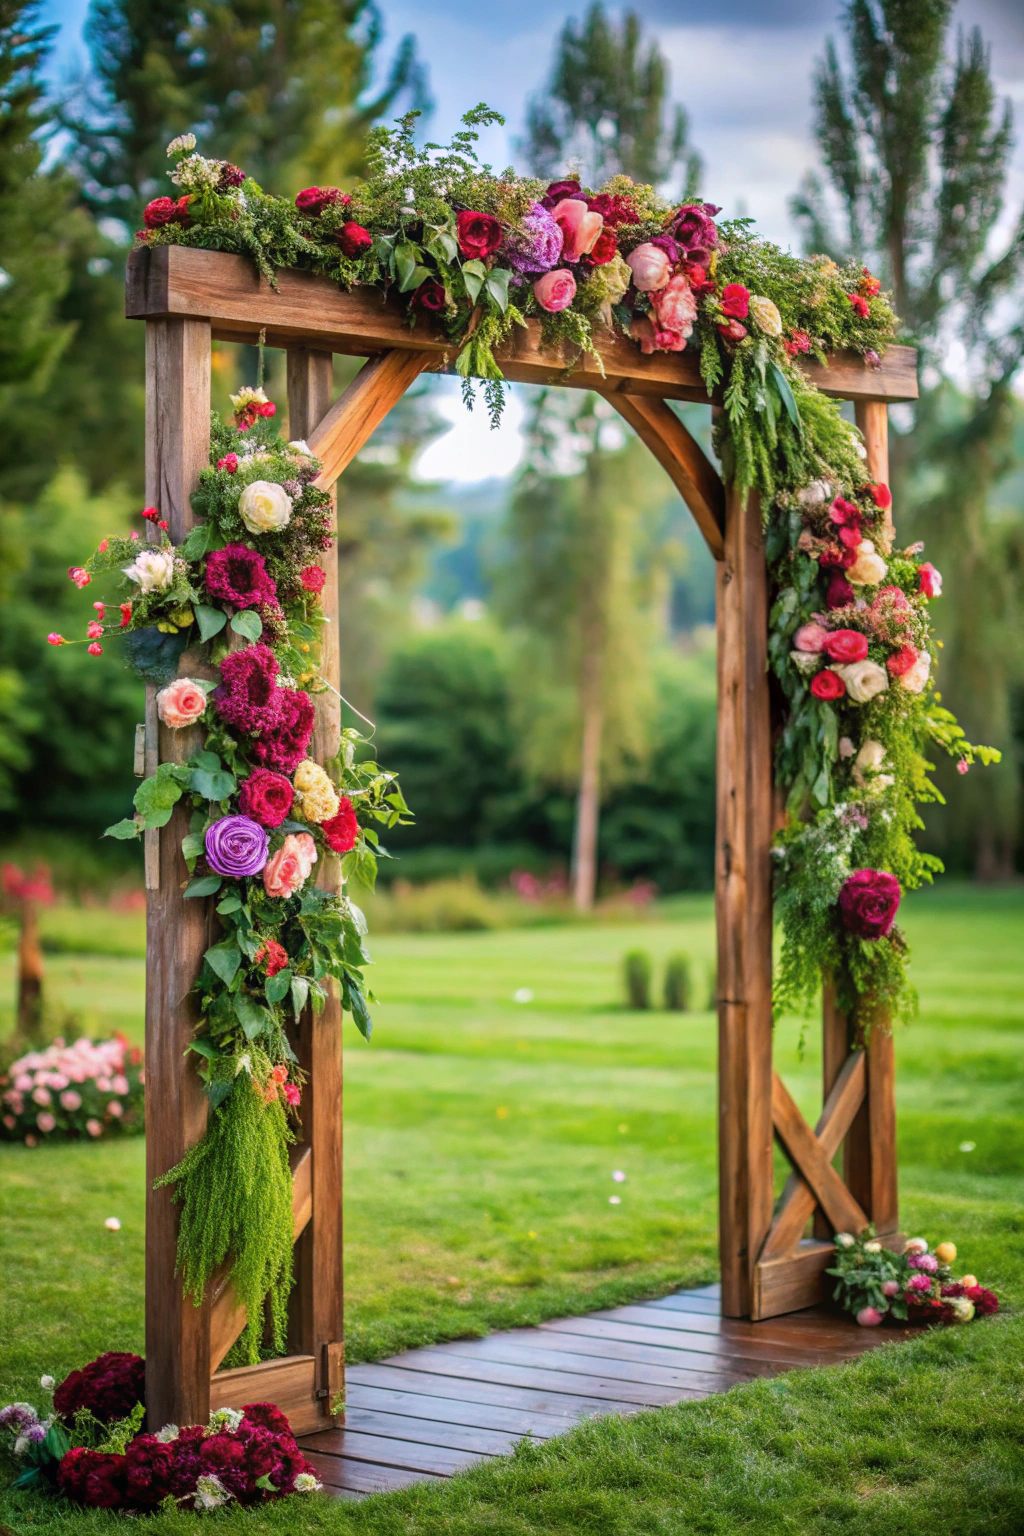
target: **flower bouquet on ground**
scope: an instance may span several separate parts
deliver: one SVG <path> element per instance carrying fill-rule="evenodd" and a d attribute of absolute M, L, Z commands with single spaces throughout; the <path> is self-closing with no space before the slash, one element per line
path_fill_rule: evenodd
<path fill-rule="evenodd" d="M 144 1076 L 141 1051 L 119 1034 L 109 1040 L 95 1041 L 82 1037 L 68 1044 L 60 1037 L 44 1049 L 32 1051 L 16 1059 L 0 1078 L 0 1138 L 23 1140 L 28 1147 L 36 1146 L 40 1140 L 97 1139 L 105 1135 L 141 1132 L 144 1128 Z"/>
<path fill-rule="evenodd" d="M 214 1410 L 206 1426 L 165 1426 L 156 1433 L 140 1433 L 144 1412 L 145 1363 L 139 1356 L 111 1351 L 71 1374 L 57 1387 L 52 1377 L 41 1377 L 41 1387 L 53 1393 L 53 1411 L 43 1419 L 30 1403 L 14 1403 L 0 1410 L 0 1427 L 9 1450 L 21 1468 L 15 1487 L 48 1487 L 87 1507 L 142 1511 L 168 1504 L 212 1510 L 232 1500 L 247 1506 L 322 1487 L 299 1450 L 286 1417 L 271 1403 L 246 1404 L 241 1410 Z"/>
<path fill-rule="evenodd" d="M 962 1323 L 997 1312 L 999 1303 L 993 1292 L 980 1285 L 975 1275 L 967 1274 L 954 1281 L 951 1269 L 958 1252 L 953 1242 L 941 1242 L 932 1252 L 925 1238 L 909 1238 L 902 1253 L 885 1248 L 869 1226 L 857 1238 L 848 1233 L 836 1233 L 836 1265 L 826 1272 L 838 1278 L 833 1297 L 864 1326 L 877 1326 L 887 1319 L 916 1323 Z"/>

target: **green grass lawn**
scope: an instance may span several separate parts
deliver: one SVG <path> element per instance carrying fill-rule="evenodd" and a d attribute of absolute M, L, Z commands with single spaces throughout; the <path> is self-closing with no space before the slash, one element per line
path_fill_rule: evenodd
<path fill-rule="evenodd" d="M 658 963 L 680 948 L 692 956 L 702 993 L 712 966 L 711 901 L 687 897 L 634 926 L 521 929 L 465 935 L 388 935 L 375 942 L 376 1033 L 369 1048 L 346 1025 L 346 1213 L 349 1358 L 369 1359 L 407 1346 L 536 1320 L 715 1278 L 715 1023 L 711 1014 L 628 1013 L 618 1005 L 621 954 L 645 946 Z M 1024 1530 L 1024 1458 L 1019 1431 L 1024 1327 L 1012 1317 L 923 1340 L 835 1370 L 743 1387 L 711 1402 L 594 1426 L 441 1487 L 392 1496 L 358 1509 L 318 1500 L 215 1518 L 267 1530 L 480 1531 L 890 1531 L 929 1514 L 948 1532 Z M 921 1018 L 897 1037 L 903 1228 L 957 1241 L 961 1260 L 1012 1303 L 1024 1301 L 1024 892 L 946 888 L 911 901 L 906 919 L 921 996 Z M 106 1347 L 142 1351 L 143 1150 L 139 1142 L 2 1150 L 4 1315 L 3 1399 L 39 1400 L 38 1374 L 60 1374 Z M 50 915 L 62 952 L 48 956 L 49 998 L 95 1031 L 118 1028 L 141 1040 L 142 976 L 137 919 Z M 796 1021 L 779 1027 L 776 1060 L 806 1115 L 818 1110 L 819 1055 L 812 1027 L 802 1058 Z M 18 1530 L 54 1531 L 66 1521 L 53 1504 L 10 1498 L 4 1518 Z M 110 1519 L 72 1513 L 66 1523 L 81 1532 Z M 0 996 L 11 997 L 9 957 L 4 957 Z M 153 1527 L 177 1527 L 185 1517 L 157 1516 Z M 107 1215 L 122 1219 L 117 1235 L 102 1228 Z M 104 957 L 86 952 L 98 929 Z"/>

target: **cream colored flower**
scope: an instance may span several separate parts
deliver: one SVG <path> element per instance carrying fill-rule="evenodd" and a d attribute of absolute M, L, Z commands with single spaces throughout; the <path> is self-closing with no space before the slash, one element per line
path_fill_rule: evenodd
<path fill-rule="evenodd" d="M 864 1252 L 877 1253 L 882 1251 L 882 1243 L 877 1240 L 871 1240 L 864 1244 Z"/>
<path fill-rule="evenodd" d="M 958 1323 L 966 1323 L 971 1321 L 975 1314 L 975 1307 L 973 1302 L 965 1296 L 942 1298 L 950 1307 Z"/>
<path fill-rule="evenodd" d="M 174 170 L 170 171 L 170 179 L 175 185 L 185 188 L 187 192 L 198 193 L 215 190 L 220 180 L 221 162 L 210 160 L 196 153 L 192 153 L 180 160 Z"/>
<path fill-rule="evenodd" d="M 822 659 L 819 652 L 807 652 L 793 649 L 790 653 L 790 658 L 796 668 L 804 675 L 809 675 L 818 671 L 821 666 Z"/>
<path fill-rule="evenodd" d="M 311 459 L 316 457 L 305 440 L 292 440 L 287 443 L 287 450 L 294 457 L 306 459 Z"/>
<path fill-rule="evenodd" d="M 887 573 L 887 566 L 884 560 L 876 553 L 873 541 L 865 538 L 857 547 L 857 560 L 846 572 L 847 578 L 851 583 L 865 585 L 876 585 L 883 581 Z"/>
<path fill-rule="evenodd" d="M 839 665 L 833 667 L 846 684 L 847 692 L 853 702 L 860 704 L 868 702 L 888 687 L 888 675 L 885 669 L 876 663 L 869 660 Z"/>
<path fill-rule="evenodd" d="M 301 1472 L 295 1476 L 293 1487 L 295 1492 L 304 1493 L 320 1491 L 324 1485 L 311 1473 Z"/>
<path fill-rule="evenodd" d="M 263 389 L 250 386 L 243 386 L 241 390 L 236 394 L 228 396 L 235 412 L 239 411 L 248 406 L 257 406 L 269 404 L 269 400 Z"/>
<path fill-rule="evenodd" d="M 282 529 L 290 522 L 292 511 L 292 500 L 280 484 L 264 481 L 254 481 L 244 489 L 239 499 L 238 508 L 241 518 L 249 532 L 257 535 Z"/>
<path fill-rule="evenodd" d="M 779 336 L 782 332 L 782 320 L 779 310 L 773 302 L 764 296 L 752 295 L 749 302 L 749 313 L 751 318 L 761 331 L 770 336 Z"/>
<path fill-rule="evenodd" d="M 922 650 L 919 654 L 917 659 L 909 670 L 901 676 L 900 682 L 905 689 L 914 694 L 921 694 L 927 683 L 930 675 L 931 657 L 930 653 Z"/>
<path fill-rule="evenodd" d="M 873 777 L 879 773 L 885 758 L 885 749 L 881 742 L 870 738 L 865 740 L 857 754 L 853 764 L 852 777 L 859 786 L 865 786 L 869 775 Z"/>
<path fill-rule="evenodd" d="M 124 568 L 124 574 L 139 585 L 143 593 L 148 593 L 167 590 L 172 584 L 174 572 L 174 551 L 166 547 L 153 548 L 143 547 L 139 551 L 134 562 L 128 567 Z"/>
<path fill-rule="evenodd" d="M 834 497 L 835 489 L 831 482 L 823 480 L 815 480 L 797 492 L 796 499 L 799 505 L 808 508 L 820 505 Z"/>
<path fill-rule="evenodd" d="M 191 133 L 184 133 L 171 140 L 167 147 L 166 152 L 168 157 L 181 153 L 186 153 L 195 149 L 197 141 L 195 135 Z"/>
<path fill-rule="evenodd" d="M 586 284 L 586 295 L 600 301 L 596 314 L 604 325 L 610 328 L 613 323 L 612 306 L 624 297 L 632 279 L 631 269 L 621 255 L 617 254 L 610 261 L 594 268 Z"/>
<path fill-rule="evenodd" d="M 308 759 L 300 763 L 294 774 L 294 785 L 298 802 L 298 810 L 304 819 L 318 824 L 329 820 L 338 813 L 339 805 L 338 795 L 325 770 L 313 760 Z"/>

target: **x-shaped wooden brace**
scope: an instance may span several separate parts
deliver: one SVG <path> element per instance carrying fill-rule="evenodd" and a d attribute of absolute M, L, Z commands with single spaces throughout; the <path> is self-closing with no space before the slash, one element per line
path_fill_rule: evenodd
<path fill-rule="evenodd" d="M 794 1167 L 787 1181 L 773 1221 L 760 1255 L 760 1261 L 782 1257 L 795 1249 L 816 1206 L 820 1204 L 834 1230 L 858 1233 L 868 1224 L 868 1218 L 830 1162 L 850 1128 L 867 1090 L 865 1051 L 857 1049 L 847 1057 L 812 1133 L 778 1074 L 773 1072 L 772 1113 L 774 1130 Z"/>

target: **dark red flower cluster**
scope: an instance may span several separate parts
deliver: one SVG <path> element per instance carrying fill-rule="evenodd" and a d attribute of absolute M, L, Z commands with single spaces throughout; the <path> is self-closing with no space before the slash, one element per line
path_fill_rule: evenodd
<path fill-rule="evenodd" d="M 322 567 L 314 564 L 303 569 L 300 574 L 300 581 L 303 588 L 308 592 L 318 594 L 322 591 L 326 580 L 326 573 Z"/>
<path fill-rule="evenodd" d="M 224 161 L 221 166 L 217 189 L 219 193 L 224 193 L 243 184 L 246 178 L 243 170 L 230 162 Z"/>
<path fill-rule="evenodd" d="M 313 702 L 308 693 L 280 687 L 276 690 L 277 714 L 273 722 L 252 745 L 251 755 L 261 765 L 284 774 L 291 774 L 306 756 L 314 725 L 315 713 Z"/>
<path fill-rule="evenodd" d="M 263 554 L 242 544 L 230 544 L 213 552 L 208 558 L 205 575 L 207 591 L 213 596 L 231 603 L 237 608 L 242 609 L 258 607 L 262 604 L 277 604 L 277 586 L 267 571 Z"/>
<path fill-rule="evenodd" d="M 70 1419 L 81 1409 L 86 1409 L 102 1422 L 108 1423 L 126 1417 L 138 1403 L 144 1400 L 145 1386 L 145 1364 L 142 1358 L 131 1353 L 107 1352 L 79 1370 L 72 1371 L 54 1391 L 54 1409 L 58 1415 Z"/>
<path fill-rule="evenodd" d="M 247 1506 L 293 1494 L 299 1474 L 316 1475 L 299 1450 L 285 1416 L 272 1404 L 249 1404 L 243 1410 L 244 1417 L 238 1429 L 209 1432 L 201 1426 L 184 1427 L 173 1440 L 164 1441 L 151 1434 L 141 1434 L 129 1443 L 124 1455 L 113 1455 L 82 1448 L 71 1449 L 62 1459 L 58 1473 L 59 1488 L 65 1496 L 87 1507 L 150 1510 L 166 1498 L 187 1499 L 195 1494 L 200 1477 L 215 1477 L 229 1496 Z"/>
<path fill-rule="evenodd" d="M 279 663 L 271 650 L 266 645 L 254 645 L 227 655 L 221 663 L 222 683 L 214 690 L 213 697 L 217 712 L 226 723 L 247 734 L 270 730 L 278 720 L 280 691 L 276 685 Z"/>
<path fill-rule="evenodd" d="M 289 957 L 287 951 L 278 941 L 269 938 L 259 949 L 255 956 L 256 963 L 264 963 L 267 976 L 271 978 L 289 965 Z"/>
<path fill-rule="evenodd" d="M 560 201 L 566 198 L 580 198 L 582 188 L 578 178 L 567 178 L 562 180 L 551 183 L 548 187 L 544 196 L 539 200 L 542 206 L 550 210 Z"/>
<path fill-rule="evenodd" d="M 329 207 L 338 206 L 346 206 L 351 203 L 351 196 L 334 187 L 321 188 L 313 186 L 302 190 L 296 195 L 295 206 L 299 212 L 311 217 L 316 217 Z"/>
<path fill-rule="evenodd" d="M 282 775 L 263 768 L 256 768 L 242 784 L 239 796 L 239 811 L 268 829 L 279 827 L 291 810 L 294 797 L 294 789 L 289 780 Z"/>
<path fill-rule="evenodd" d="M 190 194 L 186 194 L 176 200 L 166 196 L 152 200 L 145 208 L 143 214 L 143 223 L 147 230 L 156 229 L 173 224 L 179 224 L 186 227 L 190 224 L 189 205 L 192 199 Z"/>
<path fill-rule="evenodd" d="M 354 847 L 358 833 L 358 824 L 355 812 L 350 799 L 346 796 L 341 798 L 338 811 L 334 816 L 321 824 L 321 829 L 328 845 L 333 852 L 341 854 L 349 851 Z"/>
<path fill-rule="evenodd" d="M 602 193 L 586 199 L 588 210 L 601 214 L 607 228 L 614 229 L 624 225 L 634 225 L 640 223 L 640 215 L 633 200 L 626 194 L 612 194 Z"/>

